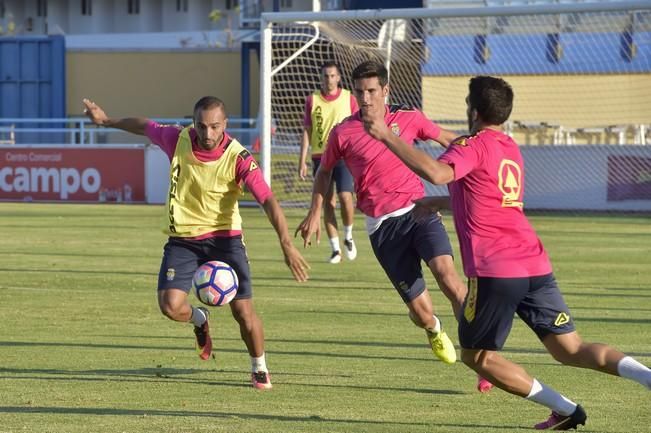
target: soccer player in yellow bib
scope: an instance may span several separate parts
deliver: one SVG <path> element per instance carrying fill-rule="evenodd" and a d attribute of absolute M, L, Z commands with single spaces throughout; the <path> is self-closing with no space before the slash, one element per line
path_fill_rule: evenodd
<path fill-rule="evenodd" d="M 285 216 L 264 179 L 257 163 L 248 151 L 225 131 L 227 124 L 226 111 L 222 100 L 206 95 L 195 104 L 193 115 L 194 124 L 185 128 L 162 125 L 142 117 L 114 119 L 107 116 L 100 106 L 84 98 L 85 113 L 95 124 L 146 136 L 166 153 L 170 160 L 170 181 L 163 230 L 169 237 L 165 247 L 158 280 L 158 302 L 161 312 L 172 320 L 193 323 L 200 359 L 207 360 L 211 357 L 212 347 L 208 321 L 209 312 L 206 308 L 190 306 L 188 297 L 194 272 L 203 262 L 219 259 L 230 264 L 238 275 L 239 283 L 237 294 L 230 304 L 232 315 L 239 324 L 241 336 L 251 357 L 252 370 L 251 381 L 256 389 L 268 389 L 272 387 L 265 359 L 263 326 L 253 307 L 250 270 L 242 235 L 241 219 L 238 207 L 238 200 L 243 182 L 263 208 L 278 236 L 285 261 L 297 282 L 307 281 L 308 264 L 294 246 L 288 232 Z"/>
<path fill-rule="evenodd" d="M 340 87 L 341 77 L 338 65 L 333 62 L 326 62 L 321 68 L 321 87 L 306 98 L 304 117 L 304 128 L 300 151 L 299 170 L 299 177 L 305 181 L 308 169 L 306 161 L 309 147 L 311 151 L 313 176 L 317 171 L 332 128 L 358 110 L 357 102 L 351 92 Z M 323 213 L 324 222 L 332 251 L 328 261 L 333 264 L 339 263 L 342 259 L 336 217 L 336 198 L 334 192 L 335 185 L 341 208 L 341 215 L 344 231 L 344 250 L 346 257 L 350 260 L 355 260 L 357 251 L 352 235 L 354 216 L 353 191 L 354 187 L 351 173 L 342 160 L 337 163 L 333 171 L 333 179 L 324 200 Z"/>

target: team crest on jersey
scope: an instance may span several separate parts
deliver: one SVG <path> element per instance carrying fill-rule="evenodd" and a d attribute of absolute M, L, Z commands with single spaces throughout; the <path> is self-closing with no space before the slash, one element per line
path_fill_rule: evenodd
<path fill-rule="evenodd" d="M 562 312 L 560 313 L 559 313 L 555 320 L 554 325 L 557 327 L 559 327 L 566 324 L 570 322 L 570 317 L 567 313 L 563 312 Z"/>
<path fill-rule="evenodd" d="M 453 140 L 451 144 L 462 146 L 464 146 L 464 147 L 468 145 L 467 140 L 470 137 L 466 136 L 460 136 Z"/>
<path fill-rule="evenodd" d="M 173 268 L 168 268 L 166 273 L 166 277 L 168 281 L 173 281 L 175 276 L 175 269 Z"/>
<path fill-rule="evenodd" d="M 400 136 L 400 128 L 398 124 L 399 123 L 393 123 L 390 125 L 392 133 L 397 136 Z"/>

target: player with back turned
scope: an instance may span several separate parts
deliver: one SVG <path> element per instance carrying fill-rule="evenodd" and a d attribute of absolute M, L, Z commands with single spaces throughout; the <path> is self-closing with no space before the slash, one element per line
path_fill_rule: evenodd
<path fill-rule="evenodd" d="M 536 334 L 549 353 L 558 361 L 566 365 L 590 369 L 634 380 L 651 390 L 651 370 L 634 359 L 604 344 L 585 343 L 576 331 L 571 314 L 557 285 L 547 253 L 523 211 L 524 183 L 524 167 L 522 155 L 516 142 L 502 131 L 502 124 L 509 118 L 513 104 L 513 90 L 503 79 L 479 75 L 470 80 L 467 102 L 467 112 L 470 136 L 459 138 L 436 160 L 410 146 L 388 129 L 382 118 L 371 113 L 363 118 L 366 130 L 386 146 L 417 174 L 435 184 L 448 184 L 454 219 L 469 289 L 459 323 L 459 340 L 462 348 L 461 357 L 465 364 L 503 390 L 552 409 L 551 417 L 535 425 L 535 429 L 568 430 L 586 422 L 587 414 L 581 406 L 529 375 L 522 366 L 506 359 L 499 353 L 508 337 L 516 313 Z"/>

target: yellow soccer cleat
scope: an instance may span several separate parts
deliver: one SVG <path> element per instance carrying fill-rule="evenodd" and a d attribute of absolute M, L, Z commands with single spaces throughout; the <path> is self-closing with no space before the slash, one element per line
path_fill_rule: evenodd
<path fill-rule="evenodd" d="M 451 364 L 455 363 L 457 357 L 456 354 L 456 350 L 452 342 L 445 332 L 442 331 L 436 334 L 427 332 L 428 338 L 434 355 L 446 364 Z"/>

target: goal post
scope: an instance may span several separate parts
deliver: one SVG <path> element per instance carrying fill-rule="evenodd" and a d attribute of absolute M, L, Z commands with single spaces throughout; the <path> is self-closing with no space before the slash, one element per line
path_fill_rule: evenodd
<path fill-rule="evenodd" d="M 298 163 L 305 97 L 319 87 L 320 66 L 327 61 L 336 61 L 342 69 L 342 86 L 351 89 L 351 72 L 361 61 L 373 59 L 385 64 L 390 74 L 390 102 L 416 107 L 445 128 L 466 133 L 465 102 L 468 79 L 476 75 L 503 76 L 515 89 L 514 110 L 505 130 L 521 144 L 527 165 L 525 202 L 528 208 L 551 209 L 651 211 L 651 87 L 651 1 L 636 1 L 542 4 L 514 6 L 273 13 L 261 14 L 261 162 L 266 180 L 284 206 L 309 206 L 312 183 L 298 179 Z M 438 146 L 422 146 L 434 156 L 443 151 Z M 441 189 L 428 187 L 429 192 L 441 193 Z"/>

